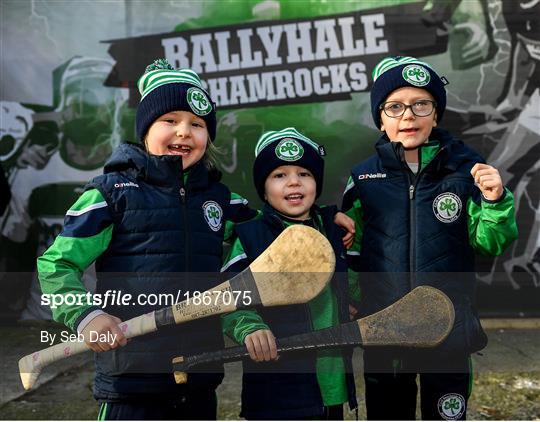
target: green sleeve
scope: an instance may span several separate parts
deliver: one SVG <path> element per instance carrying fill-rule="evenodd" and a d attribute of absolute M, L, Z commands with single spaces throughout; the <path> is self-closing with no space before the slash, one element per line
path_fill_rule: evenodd
<path fill-rule="evenodd" d="M 221 272 L 231 271 L 240 272 L 249 265 L 249 262 L 246 255 L 242 244 L 239 238 L 236 238 L 233 243 L 230 249 L 222 267 Z"/>
<path fill-rule="evenodd" d="M 226 220 L 225 224 L 224 235 L 224 242 L 230 243 L 234 241 L 234 230 L 235 224 L 234 222 L 230 220 Z"/>
<path fill-rule="evenodd" d="M 245 337 L 253 332 L 263 329 L 268 331 L 269 327 L 264 322 L 256 310 L 240 310 L 231 313 L 222 315 L 222 327 L 223 333 L 239 344 L 244 344 Z"/>
<path fill-rule="evenodd" d="M 359 282 L 359 275 L 352 267 L 357 268 L 357 262 L 360 254 L 363 229 L 363 213 L 361 204 L 359 199 L 354 199 L 352 202 L 352 207 L 344 213 L 355 221 L 355 234 L 352 246 L 347 250 L 348 274 L 349 297 L 356 302 L 360 302 L 361 296 L 361 292 Z"/>
<path fill-rule="evenodd" d="M 505 187 L 505 192 L 499 201 L 487 201 L 482 199 L 479 204 L 470 198 L 467 205 L 468 221 L 469 241 L 474 250 L 481 254 L 489 256 L 497 256 L 501 255 L 511 242 L 517 239 L 518 233 L 515 217 L 514 200 L 512 193 Z"/>
<path fill-rule="evenodd" d="M 347 252 L 347 256 L 354 256 L 359 255 L 361 246 L 362 236 L 364 223 L 363 222 L 363 211 L 360 199 L 356 197 L 354 187 L 354 181 L 350 175 L 343 195 L 342 208 L 342 212 L 355 221 L 355 235 L 352 247 Z"/>
<path fill-rule="evenodd" d="M 345 211 L 345 214 L 354 220 L 355 224 L 355 234 L 353 244 L 350 249 L 346 250 L 348 255 L 359 255 L 361 249 L 361 245 L 362 239 L 364 222 L 363 221 L 363 212 L 361 203 L 359 199 L 355 199 L 352 204 L 352 208 Z"/>
<path fill-rule="evenodd" d="M 113 227 L 103 198 L 96 189 L 85 191 L 66 214 L 66 218 L 62 232 L 58 235 L 54 242 L 37 261 L 38 276 L 45 301 L 51 306 L 54 320 L 64 324 L 75 331 L 77 320 L 91 309 L 97 309 L 86 299 L 77 301 L 73 304 L 61 304 L 54 306 L 53 295 L 86 295 L 87 291 L 81 281 L 82 273 L 108 248 L 112 235 Z M 90 213 L 94 213 L 93 217 L 101 217 L 101 221 L 97 222 L 95 218 L 90 217 Z M 89 227 L 89 220 L 93 227 Z"/>
<path fill-rule="evenodd" d="M 224 242 L 232 243 L 235 238 L 234 228 L 236 223 L 247 221 L 260 215 L 259 211 L 250 208 L 247 199 L 231 191 L 230 204 L 230 217 L 225 222 Z"/>
<path fill-rule="evenodd" d="M 244 344 L 244 340 L 247 335 L 255 331 L 262 329 L 269 329 L 260 316 L 255 310 L 240 310 L 228 314 L 222 315 L 222 327 L 223 333 L 239 344 Z M 232 271 L 238 272 L 250 265 L 248 260 L 240 240 L 237 238 L 234 242 L 223 266 L 222 271 Z"/>

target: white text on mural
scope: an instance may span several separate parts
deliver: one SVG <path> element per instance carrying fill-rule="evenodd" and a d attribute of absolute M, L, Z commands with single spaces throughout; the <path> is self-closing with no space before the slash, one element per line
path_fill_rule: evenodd
<path fill-rule="evenodd" d="M 362 56 L 379 55 L 389 52 L 388 43 L 384 36 L 385 19 L 382 13 L 362 15 L 352 15 L 272 24 L 254 23 L 249 27 L 243 26 L 235 29 L 214 31 L 210 30 L 190 35 L 165 38 L 161 41 L 166 59 L 175 67 L 188 67 L 203 75 L 212 98 L 221 106 L 231 106 L 256 103 L 261 101 L 284 102 L 299 100 L 313 101 L 314 97 L 331 97 L 367 90 L 368 78 Z"/>

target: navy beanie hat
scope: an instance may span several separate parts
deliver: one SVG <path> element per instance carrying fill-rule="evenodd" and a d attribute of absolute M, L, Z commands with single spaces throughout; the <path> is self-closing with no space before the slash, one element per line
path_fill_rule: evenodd
<path fill-rule="evenodd" d="M 371 110 L 373 119 L 377 128 L 380 129 L 381 125 L 380 114 L 380 108 L 390 94 L 397 89 L 404 87 L 413 87 L 425 89 L 432 94 L 436 103 L 437 120 L 440 122 L 446 107 L 446 93 L 445 86 L 449 82 L 443 77 L 441 78 L 430 65 L 413 57 L 394 56 L 396 57 L 388 57 L 380 61 L 375 67 L 372 73 L 373 79 L 373 85 L 371 91 Z"/>
<path fill-rule="evenodd" d="M 206 123 L 210 139 L 213 143 L 216 135 L 216 108 L 209 95 L 204 88 L 198 74 L 189 69 L 175 69 L 164 59 L 159 59 L 147 67 L 144 74 L 139 79 L 137 85 L 141 96 L 136 115 L 136 130 L 138 141 L 143 142 L 149 128 L 157 118 L 171 111 L 188 111 L 202 118 Z"/>
<path fill-rule="evenodd" d="M 316 198 L 320 196 L 322 190 L 324 171 L 324 161 L 322 157 L 325 155 L 324 148 L 300 133 L 296 129 L 291 127 L 278 131 L 273 131 L 265 132 L 259 139 L 255 148 L 255 159 L 253 167 L 253 179 L 259 197 L 264 201 L 265 191 L 265 183 L 268 176 L 272 171 L 278 167 L 288 165 L 300 166 L 310 171 L 313 175 L 316 182 Z"/>

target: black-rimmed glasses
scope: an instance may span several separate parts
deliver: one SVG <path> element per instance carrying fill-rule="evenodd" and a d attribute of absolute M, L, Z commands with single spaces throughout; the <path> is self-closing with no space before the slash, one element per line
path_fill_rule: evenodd
<path fill-rule="evenodd" d="M 380 108 L 388 117 L 395 118 L 401 117 L 405 112 L 407 108 L 410 108 L 413 114 L 418 117 L 424 117 L 428 116 L 432 114 L 436 106 L 436 102 L 431 100 L 420 100 L 408 105 L 401 102 L 395 101 L 386 102 L 381 104 Z"/>

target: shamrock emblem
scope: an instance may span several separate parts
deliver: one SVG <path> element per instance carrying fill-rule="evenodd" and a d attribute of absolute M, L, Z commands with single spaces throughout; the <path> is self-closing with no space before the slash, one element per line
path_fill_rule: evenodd
<path fill-rule="evenodd" d="M 424 86 L 428 84 L 430 80 L 430 75 L 426 68 L 419 65 L 413 64 L 404 68 L 402 74 L 403 78 L 408 82 L 413 85 L 418 86 Z"/>
<path fill-rule="evenodd" d="M 456 203 L 449 198 L 447 198 L 442 201 L 441 202 L 439 207 L 441 212 L 447 211 L 446 212 L 449 217 L 450 215 L 456 211 Z"/>
<path fill-rule="evenodd" d="M 204 109 L 207 107 L 208 103 L 204 95 L 200 92 L 194 92 L 192 96 L 192 101 L 196 102 L 197 103 L 196 107 L 200 109 Z"/>
<path fill-rule="evenodd" d="M 437 196 L 433 202 L 433 210 L 436 217 L 439 221 L 446 223 L 450 223 L 458 219 L 461 213 L 462 203 L 458 195 L 451 192 L 446 192 Z"/>
<path fill-rule="evenodd" d="M 222 224 L 222 219 L 223 213 L 221 208 L 216 202 L 212 201 L 208 201 L 203 204 L 204 217 L 209 226 L 212 231 L 217 231 L 221 228 Z"/>
<path fill-rule="evenodd" d="M 206 95 L 200 89 L 195 87 L 190 87 L 187 92 L 187 100 L 190 106 L 194 113 L 200 116 L 206 115 L 212 111 L 212 106 L 209 101 Z"/>
<path fill-rule="evenodd" d="M 281 146 L 280 150 L 283 154 L 287 154 L 292 155 L 297 152 L 299 150 L 297 145 L 296 145 L 292 142 L 286 142 L 285 144 Z"/>
<path fill-rule="evenodd" d="M 449 398 L 444 404 L 444 410 L 450 411 L 452 413 L 457 413 L 459 410 L 461 406 L 460 402 L 455 398 Z"/>
<path fill-rule="evenodd" d="M 465 402 L 464 397 L 458 394 L 450 393 L 440 398 L 438 402 L 438 406 L 439 414 L 446 420 L 458 420 L 462 416 L 465 411 Z"/>
<path fill-rule="evenodd" d="M 301 158 L 304 154 L 304 150 L 300 143 L 290 138 L 285 138 L 277 145 L 275 149 L 275 153 L 278 158 L 282 160 L 289 161 L 295 161 Z"/>
<path fill-rule="evenodd" d="M 425 74 L 420 68 L 416 67 L 409 69 L 408 74 L 411 77 L 416 79 L 417 80 L 422 80 L 425 78 Z"/>
<path fill-rule="evenodd" d="M 218 210 L 214 207 L 209 207 L 208 211 L 207 211 L 209 219 L 210 218 L 215 219 L 219 219 L 219 215 L 220 215 Z"/>

